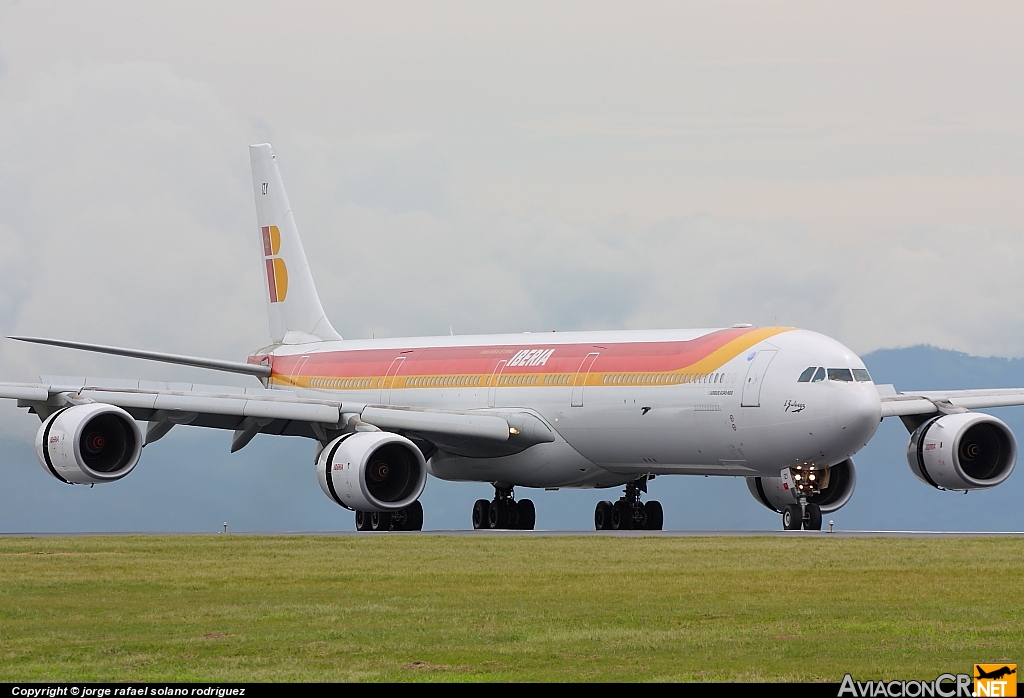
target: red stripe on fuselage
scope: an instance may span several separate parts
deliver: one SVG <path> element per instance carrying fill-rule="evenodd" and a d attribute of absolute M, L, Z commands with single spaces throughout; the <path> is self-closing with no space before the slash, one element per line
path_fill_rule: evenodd
<path fill-rule="evenodd" d="M 402 375 L 490 374 L 501 360 L 509 361 L 521 350 L 555 349 L 543 366 L 505 366 L 503 374 L 526 373 L 575 373 L 588 353 L 601 353 L 591 370 L 597 372 L 661 372 L 682 370 L 706 357 L 729 342 L 753 331 L 747 328 L 731 328 L 712 332 L 692 340 L 678 341 L 610 343 L 606 345 L 590 344 L 549 344 L 434 347 L 407 349 L 397 348 L 338 351 L 271 357 L 273 375 L 291 376 L 301 356 L 309 356 L 300 373 L 304 376 L 325 376 L 343 378 L 384 376 L 395 359 L 401 356 L 406 358 L 401 370 Z"/>

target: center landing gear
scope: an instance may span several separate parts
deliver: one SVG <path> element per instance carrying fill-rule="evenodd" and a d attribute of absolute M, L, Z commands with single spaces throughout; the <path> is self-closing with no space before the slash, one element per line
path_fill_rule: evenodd
<path fill-rule="evenodd" d="M 409 507 L 393 512 L 370 512 L 356 511 L 355 515 L 356 529 L 360 531 L 421 531 L 423 524 L 423 509 L 420 501 L 415 501 Z"/>
<path fill-rule="evenodd" d="M 472 521 L 474 529 L 500 529 L 533 530 L 535 525 L 535 508 L 533 503 L 530 499 L 515 500 L 512 487 L 500 487 L 495 484 L 495 498 L 490 502 L 482 499 L 475 502 L 473 509 Z"/>
<path fill-rule="evenodd" d="M 800 503 L 791 504 L 786 506 L 782 513 L 784 530 L 800 530 L 802 526 L 804 530 L 821 530 L 822 524 L 822 513 L 819 505 L 807 502 L 803 497 Z"/>
<path fill-rule="evenodd" d="M 663 510 L 660 502 L 653 500 L 644 503 L 640 502 L 640 491 L 646 492 L 646 477 L 627 485 L 623 497 L 614 503 L 607 501 L 598 502 L 595 511 L 595 530 L 663 530 Z"/>

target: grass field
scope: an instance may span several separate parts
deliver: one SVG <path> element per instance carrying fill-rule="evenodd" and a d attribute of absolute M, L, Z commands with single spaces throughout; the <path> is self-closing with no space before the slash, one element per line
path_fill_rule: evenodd
<path fill-rule="evenodd" d="M 220 681 L 537 680 L 839 681 L 847 671 L 857 678 L 933 679 L 941 672 L 970 672 L 973 662 L 1024 661 L 1024 539 L 942 539 L 503 537 L 479 536 L 252 537 L 202 536 L 0 539 L 0 681 L 55 680 Z"/>

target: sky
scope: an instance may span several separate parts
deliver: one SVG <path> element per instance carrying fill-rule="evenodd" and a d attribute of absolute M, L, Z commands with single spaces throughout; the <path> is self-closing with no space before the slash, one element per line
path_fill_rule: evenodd
<path fill-rule="evenodd" d="M 1024 262 L 1024 6 L 1014 3 L 517 2 L 513 3 L 0 2 L 0 333 L 40 335 L 237 360 L 269 341 L 247 149 L 251 142 L 273 143 L 324 307 L 341 335 L 352 338 L 486 332 L 784 324 L 822 331 L 861 353 L 924 343 L 981 356 L 1024 357 L 1024 310 L 1018 272 Z M 40 373 L 245 383 L 245 379 L 0 341 L 0 381 L 34 381 Z M 37 425 L 9 404 L 0 405 L 0 437 L 29 444 Z"/>

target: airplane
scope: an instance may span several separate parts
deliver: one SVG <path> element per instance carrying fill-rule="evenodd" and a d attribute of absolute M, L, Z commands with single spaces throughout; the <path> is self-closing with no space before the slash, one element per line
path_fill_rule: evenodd
<path fill-rule="evenodd" d="M 975 669 L 977 674 L 976 679 L 992 679 L 997 680 L 1016 673 L 1016 668 L 1012 669 L 1008 666 L 1005 665 L 991 672 L 987 672 L 978 667 Z"/>
<path fill-rule="evenodd" d="M 971 409 L 1024 404 L 1024 388 L 898 393 L 892 385 L 875 385 L 861 358 L 840 342 L 811 330 L 743 325 L 706 329 L 567 332 L 343 340 L 328 320 L 318 296 L 271 145 L 249 147 L 271 342 L 240 362 L 35 337 L 9 339 L 253 376 L 262 385 L 249 388 L 51 376 L 38 383 L 0 383 L 0 397 L 12 399 L 42 420 L 34 443 L 42 469 L 62 483 L 92 485 L 117 481 L 133 471 L 143 451 L 179 424 L 232 430 L 231 452 L 239 451 L 259 433 L 305 437 L 315 442 L 316 476 L 325 495 L 354 514 L 357 530 L 422 530 L 424 513 L 419 501 L 428 474 L 447 481 L 490 482 L 495 496 L 474 502 L 473 528 L 533 530 L 537 514 L 531 499 L 515 497 L 515 488 L 624 488 L 621 497 L 596 503 L 593 526 L 598 530 L 662 530 L 665 512 L 659 501 L 641 501 L 650 480 L 666 475 L 743 476 L 754 500 L 781 515 L 784 530 L 821 530 L 823 514 L 834 512 L 851 500 L 857 479 L 853 456 L 871 439 L 883 418 L 899 417 L 910 432 L 907 461 L 916 478 L 939 490 L 962 491 L 991 488 L 1005 481 L 1014 469 L 1018 447 L 1012 431 L 1000 419 Z"/>

